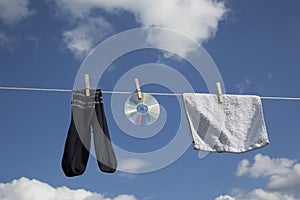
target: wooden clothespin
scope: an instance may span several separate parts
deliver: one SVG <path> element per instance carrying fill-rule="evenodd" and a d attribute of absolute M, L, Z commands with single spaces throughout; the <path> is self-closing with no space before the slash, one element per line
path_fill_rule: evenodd
<path fill-rule="evenodd" d="M 221 83 L 220 82 L 216 82 L 216 84 L 218 99 L 219 103 L 222 103 L 224 101 L 221 87 Z"/>
<path fill-rule="evenodd" d="M 135 78 L 135 80 L 136 90 L 138 95 L 138 99 L 142 99 L 142 95 L 140 87 L 138 78 Z"/>
<path fill-rule="evenodd" d="M 89 74 L 85 74 L 85 90 L 86 96 L 90 96 L 90 87 Z"/>

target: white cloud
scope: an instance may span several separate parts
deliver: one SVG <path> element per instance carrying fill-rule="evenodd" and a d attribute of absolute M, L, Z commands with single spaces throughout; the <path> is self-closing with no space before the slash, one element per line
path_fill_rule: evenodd
<path fill-rule="evenodd" d="M 86 19 L 81 21 L 76 28 L 66 31 L 63 33 L 63 37 L 64 41 L 67 46 L 67 48 L 71 50 L 75 55 L 78 58 L 82 58 L 87 55 L 89 51 L 93 48 L 95 44 L 101 41 L 105 36 L 111 32 L 112 32 L 112 28 L 111 26 L 107 21 L 100 17 L 96 18 L 91 17 L 87 17 Z"/>
<path fill-rule="evenodd" d="M 278 192 L 269 192 L 262 189 L 255 189 L 248 195 L 253 198 L 251 199 L 266 200 L 296 200 L 296 198 L 290 195 L 284 194 L 282 194 Z"/>
<path fill-rule="evenodd" d="M 93 13 L 94 14 L 95 9 L 100 9 L 110 13 L 116 14 L 123 10 L 134 14 L 136 21 L 140 23 L 144 27 L 152 26 L 173 29 L 186 35 L 201 43 L 214 36 L 217 30 L 219 21 L 223 19 L 227 9 L 223 2 L 212 0 L 145 0 L 141 1 L 131 0 L 88 0 L 90 1 L 82 0 L 75 0 L 71 1 L 67 0 L 55 0 L 60 10 L 67 13 L 74 18 L 80 19 L 88 17 Z M 183 55 L 193 50 L 189 45 L 182 43 L 176 43 L 170 35 L 166 35 L 163 33 L 157 33 L 156 35 L 152 35 L 148 38 L 150 43 L 158 45 L 164 44 L 173 45 L 173 48 L 178 49 Z"/>
<path fill-rule="evenodd" d="M 13 25 L 28 17 L 29 15 L 33 14 L 33 10 L 29 9 L 29 0 L 0 0 L 0 20 L 4 22 L 5 24 L 9 25 Z"/>
<path fill-rule="evenodd" d="M 261 177 L 268 177 L 274 175 L 286 175 L 290 174 L 293 170 L 293 166 L 295 165 L 295 161 L 293 160 L 288 159 L 284 158 L 274 158 L 272 159 L 268 156 L 267 156 L 260 154 L 256 154 L 254 158 L 254 162 L 251 166 L 249 161 L 245 160 L 241 161 L 239 165 L 237 170 L 237 174 L 238 176 L 249 175 L 252 177 L 256 178 Z"/>
<path fill-rule="evenodd" d="M 270 178 L 269 185 L 268 183 L 268 188 L 272 190 L 283 191 L 292 191 L 296 192 L 300 194 L 300 164 L 295 164 L 297 165 L 294 165 L 293 169 L 291 169 L 289 173 L 285 175 L 284 174 L 276 175 L 272 175 Z"/>
<path fill-rule="evenodd" d="M 142 160 L 136 159 L 127 159 L 125 160 L 121 160 L 119 163 L 118 169 L 122 171 L 129 172 L 136 172 L 145 167 L 149 165 L 148 164 Z"/>
<path fill-rule="evenodd" d="M 278 192 L 274 192 L 266 191 L 262 189 L 254 189 L 253 191 L 246 193 L 242 191 L 238 192 L 237 192 L 232 196 L 226 195 L 224 196 L 222 195 L 214 199 L 217 200 L 300 200 L 292 195 L 282 194 Z"/>
<path fill-rule="evenodd" d="M 253 190 L 250 192 L 245 192 L 242 190 L 235 190 L 231 196 L 220 196 L 214 200 L 227 200 L 299 200 L 300 190 L 300 163 L 298 163 L 294 160 L 292 160 L 285 158 L 271 158 L 267 156 L 261 154 L 257 154 L 254 158 L 254 162 L 252 163 L 248 160 L 244 159 L 239 163 L 236 174 L 238 176 L 248 176 L 252 178 L 261 178 L 259 177 L 267 178 L 267 188 L 265 189 L 258 188 Z"/>
<path fill-rule="evenodd" d="M 115 198 L 112 200 L 136 200 L 136 198 L 132 195 L 120 195 Z M 107 199 L 107 198 L 104 200 L 109 200 L 111 199 Z"/>
<path fill-rule="evenodd" d="M 265 177 L 269 177 L 268 186 L 268 190 L 285 191 L 291 191 L 300 193 L 300 163 L 296 163 L 296 161 L 284 158 L 270 158 L 269 156 L 265 156 L 258 153 L 254 158 L 254 162 L 251 166 L 250 161 L 246 160 L 241 161 L 238 167 L 237 172 L 237 176 L 243 176 L 248 175 L 254 178 Z"/>
<path fill-rule="evenodd" d="M 66 187 L 61 187 L 55 188 L 45 183 L 41 182 L 37 180 L 30 180 L 24 177 L 17 180 L 13 180 L 12 182 L 8 183 L 0 183 L 0 200 L 41 200 L 39 199 L 48 200 L 138 200 L 132 195 L 120 195 L 114 198 L 104 197 L 102 194 L 94 193 L 81 189 L 76 190 L 72 190 Z"/>
<path fill-rule="evenodd" d="M 214 200 L 236 200 L 236 199 L 228 195 L 223 195 L 225 196 L 222 195 L 218 197 Z"/>

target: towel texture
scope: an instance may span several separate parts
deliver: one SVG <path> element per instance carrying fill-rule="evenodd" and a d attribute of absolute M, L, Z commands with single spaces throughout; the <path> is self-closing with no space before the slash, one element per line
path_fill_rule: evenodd
<path fill-rule="evenodd" d="M 262 106 L 260 97 L 248 95 L 224 95 L 224 103 L 219 103 L 216 94 L 207 94 L 185 93 L 183 97 L 184 104 L 191 131 L 194 144 L 194 148 L 198 150 L 218 152 L 226 152 L 241 153 L 259 148 L 269 144 L 269 141 L 263 116 Z"/>

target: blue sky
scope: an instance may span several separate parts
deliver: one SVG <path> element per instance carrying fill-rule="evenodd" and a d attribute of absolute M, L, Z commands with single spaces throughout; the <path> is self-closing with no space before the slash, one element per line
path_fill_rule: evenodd
<path fill-rule="evenodd" d="M 255 94 L 261 96 L 273 96 L 300 97 L 299 85 L 300 29 L 300 2 L 296 0 L 243 0 L 228 0 L 224 2 L 224 7 L 220 8 L 221 4 L 211 3 L 210 12 L 206 12 L 206 1 L 172 1 L 145 3 L 133 3 L 129 0 L 122 3 L 115 1 L 92 1 L 88 3 L 78 0 L 71 3 L 65 0 L 26 1 L 0 1 L 0 86 L 53 88 L 72 89 L 78 69 L 88 52 L 106 38 L 120 32 L 144 26 L 153 26 L 170 28 L 180 31 L 201 43 L 216 64 L 222 76 L 227 93 L 240 94 Z M 300 179 L 300 171 L 299 167 L 300 153 L 298 142 L 300 138 L 298 125 L 300 116 L 300 103 L 296 101 L 263 100 L 264 115 L 271 144 L 261 149 L 241 154 L 211 153 L 203 159 L 198 159 L 198 153 L 191 146 L 176 162 L 161 170 L 143 174 L 131 174 L 118 171 L 113 174 L 105 174 L 99 171 L 95 158 L 91 157 L 84 175 L 74 178 L 65 177 L 60 166 L 63 148 L 71 116 L 71 93 L 57 93 L 29 91 L 8 91 L 0 90 L 0 117 L 1 125 L 0 156 L 1 160 L 0 171 L 0 195 L 8 195 L 10 200 L 16 198 L 9 192 L 23 185 L 38 189 L 42 183 L 33 183 L 30 179 L 36 179 L 55 188 L 65 186 L 73 190 L 80 189 L 97 193 L 115 200 L 148 199 L 214 199 L 219 200 L 262 199 L 299 199 Z M 117 125 L 112 114 L 110 104 L 111 96 L 105 93 L 104 98 L 105 108 L 112 139 L 115 144 L 130 151 L 141 152 L 153 151 L 166 145 L 176 133 L 180 116 L 179 101 L 173 97 L 156 97 L 163 106 L 168 114 L 165 126 L 157 136 L 147 139 L 134 138 L 127 135 Z M 156 50 L 143 50 L 124 55 L 114 62 L 99 83 L 99 87 L 110 91 L 118 79 L 133 66 L 159 61 L 171 66 L 185 76 L 196 92 L 208 92 L 202 80 L 184 60 L 166 58 L 163 53 Z M 142 86 L 143 91 L 171 92 L 168 88 L 154 84 Z M 11 181 L 17 179 L 19 184 L 9 185 Z M 186 6 L 194 3 L 193 11 Z M 162 13 L 170 13 L 169 19 Z M 20 195 L 27 193 L 21 190 Z M 64 191 L 56 190 L 57 194 Z"/>

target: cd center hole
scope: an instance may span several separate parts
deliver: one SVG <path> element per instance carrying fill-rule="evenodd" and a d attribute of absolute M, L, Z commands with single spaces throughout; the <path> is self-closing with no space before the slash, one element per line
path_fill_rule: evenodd
<path fill-rule="evenodd" d="M 140 113 L 144 114 L 148 112 L 148 108 L 147 105 L 143 104 L 139 104 L 138 106 L 137 104 L 137 111 Z"/>

